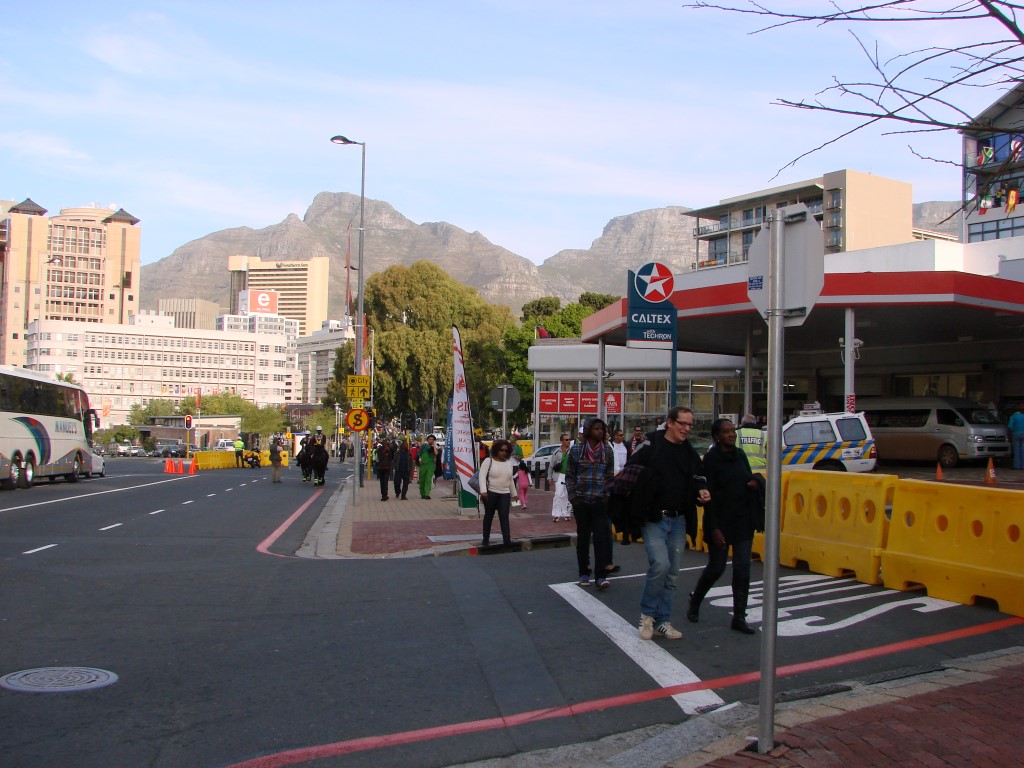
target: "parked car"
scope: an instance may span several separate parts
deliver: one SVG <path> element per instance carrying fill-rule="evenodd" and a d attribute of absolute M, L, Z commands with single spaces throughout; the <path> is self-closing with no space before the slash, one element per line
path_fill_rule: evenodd
<path fill-rule="evenodd" d="M 127 455 L 134 457 L 144 457 L 149 456 L 145 449 L 141 446 L 137 446 L 133 445 L 128 448 Z"/>
<path fill-rule="evenodd" d="M 158 447 L 156 454 L 157 455 L 162 458 L 177 458 L 185 456 L 185 446 L 180 444 L 165 444 Z"/>
<path fill-rule="evenodd" d="M 551 459 L 552 454 L 560 447 L 560 444 L 550 444 L 541 447 L 524 460 L 532 474 L 538 469 L 543 475 L 547 472 Z"/>

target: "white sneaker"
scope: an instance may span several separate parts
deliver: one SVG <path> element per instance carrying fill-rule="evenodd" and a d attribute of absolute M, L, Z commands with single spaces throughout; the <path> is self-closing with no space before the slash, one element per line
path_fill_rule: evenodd
<path fill-rule="evenodd" d="M 641 639 L 646 640 L 652 640 L 654 631 L 653 617 L 641 614 L 639 625 L 639 630 Z"/>
<path fill-rule="evenodd" d="M 657 635 L 666 639 L 673 640 L 681 639 L 683 636 L 681 632 L 677 630 L 668 622 L 662 622 L 654 630 Z"/>

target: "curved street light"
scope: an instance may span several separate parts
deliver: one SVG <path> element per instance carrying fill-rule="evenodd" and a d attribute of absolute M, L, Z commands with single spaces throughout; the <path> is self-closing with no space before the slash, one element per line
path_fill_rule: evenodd
<path fill-rule="evenodd" d="M 361 171 L 360 204 L 357 277 L 357 315 L 354 323 L 355 337 L 354 370 L 355 375 L 363 375 L 363 365 L 364 349 L 363 340 L 364 328 L 364 223 L 366 160 L 366 143 L 352 140 L 342 135 L 335 135 L 330 140 L 333 144 L 344 145 L 356 145 L 361 147 Z M 353 502 L 356 502 L 356 487 L 363 487 L 362 440 L 362 433 L 357 431 L 354 440 L 354 452 L 358 482 L 353 485 Z"/>

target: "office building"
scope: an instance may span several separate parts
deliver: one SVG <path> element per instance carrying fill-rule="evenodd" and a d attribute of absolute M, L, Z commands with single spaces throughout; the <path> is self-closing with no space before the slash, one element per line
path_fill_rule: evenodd
<path fill-rule="evenodd" d="M 137 219 L 122 209 L 116 211 L 95 207 L 67 208 L 48 218 L 47 211 L 29 198 L 20 203 L 0 202 L 0 260 L 3 266 L 0 282 L 0 363 L 18 365 L 26 364 L 25 334 L 30 323 L 41 319 L 66 322 L 123 324 L 137 311 L 139 304 L 140 246 L 141 232 Z"/>
<path fill-rule="evenodd" d="M 297 367 L 293 344 L 284 333 L 257 333 L 174 328 L 172 317 L 148 311 L 134 316 L 128 324 L 91 325 L 57 320 L 33 321 L 28 334 L 28 368 L 42 372 L 69 374 L 87 390 L 93 407 L 100 412 L 104 424 L 126 424 L 132 405 L 144 405 L 153 399 L 178 399 L 192 394 L 235 393 L 259 406 L 288 404 L 297 401 L 302 376 Z"/>
<path fill-rule="evenodd" d="M 970 123 L 975 126 L 985 126 L 985 129 L 967 129 L 962 131 L 963 171 L 962 201 L 963 205 L 963 239 L 967 242 L 998 240 L 1024 235 L 1024 209 L 1018 210 L 1024 177 L 1024 84 L 1019 84 L 998 99 Z"/>
<path fill-rule="evenodd" d="M 248 290 L 276 291 L 278 295 L 278 313 L 299 322 L 299 335 L 306 335 L 320 326 L 328 317 L 328 293 L 329 261 L 328 257 L 314 257 L 305 261 L 264 261 L 257 257 L 245 255 L 231 255 L 229 259 L 231 303 L 228 314 L 240 314 L 238 296 Z"/>
<path fill-rule="evenodd" d="M 158 312 L 173 317 L 177 328 L 188 328 L 212 330 L 216 328 L 216 321 L 221 312 L 217 303 L 197 298 L 161 298 L 158 302 Z"/>
<path fill-rule="evenodd" d="M 766 218 L 777 208 L 805 202 L 810 214 L 822 224 L 824 253 L 836 253 L 910 242 L 925 236 L 913 230 L 912 184 L 851 170 L 841 170 L 825 174 L 821 177 L 721 200 L 718 204 L 689 211 L 683 214 L 697 219 L 694 235 L 697 241 L 697 259 L 694 268 L 717 267 L 746 262 L 749 249 Z"/>
<path fill-rule="evenodd" d="M 298 365 L 303 374 L 302 403 L 320 403 L 327 394 L 327 385 L 333 378 L 335 362 L 338 349 L 349 341 L 354 341 L 354 331 L 351 324 L 337 320 L 329 320 L 324 322 L 320 330 L 298 339 L 297 345 Z"/>

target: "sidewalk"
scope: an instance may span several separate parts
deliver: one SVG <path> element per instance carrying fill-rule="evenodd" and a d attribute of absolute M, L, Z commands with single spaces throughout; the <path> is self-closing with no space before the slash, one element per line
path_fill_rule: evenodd
<path fill-rule="evenodd" d="M 775 748 L 764 756 L 746 748 L 757 741 L 758 707 L 740 703 L 686 721 L 624 750 L 625 737 L 475 763 L 473 768 L 525 768 L 542 764 L 548 768 L 827 768 L 962 768 L 966 766 L 1024 766 L 1024 721 L 1016 714 L 1024 695 L 1024 646 L 943 663 L 938 670 L 907 670 L 905 676 L 871 684 L 853 680 L 831 695 L 779 703 L 775 710 Z M 333 558 L 381 558 L 479 554 L 482 529 L 482 510 L 458 510 L 451 480 L 434 485 L 430 500 L 420 499 L 418 489 L 411 485 L 407 500 L 381 500 L 377 478 L 367 477 L 353 505 L 351 484 L 342 485 L 332 496 L 300 555 Z M 511 535 L 525 549 L 558 534 L 576 539 L 572 521 L 553 523 L 550 517 L 551 493 L 530 488 L 527 508 L 512 508 Z M 946 472 L 946 481 L 983 485 L 983 468 L 969 467 Z M 1001 471 L 999 487 L 1020 489 L 1023 472 Z M 490 537 L 500 539 L 497 519 Z"/>
<path fill-rule="evenodd" d="M 475 553 L 482 541 L 483 508 L 458 510 L 452 481 L 439 480 L 431 491 L 429 500 L 420 498 L 418 487 L 411 484 L 405 501 L 395 498 L 391 487 L 388 501 L 381 500 L 379 481 L 373 476 L 364 479 L 364 486 L 357 491 L 357 501 L 353 506 L 351 484 L 346 484 L 328 503 L 335 508 L 329 515 L 340 517 L 335 550 L 339 558 L 392 558 Z M 552 492 L 530 488 L 526 508 L 513 507 L 510 516 L 511 535 L 525 550 L 554 535 L 576 535 L 573 521 L 553 523 L 550 516 Z M 492 523 L 491 541 L 501 541 L 500 527 L 496 517 Z"/>

